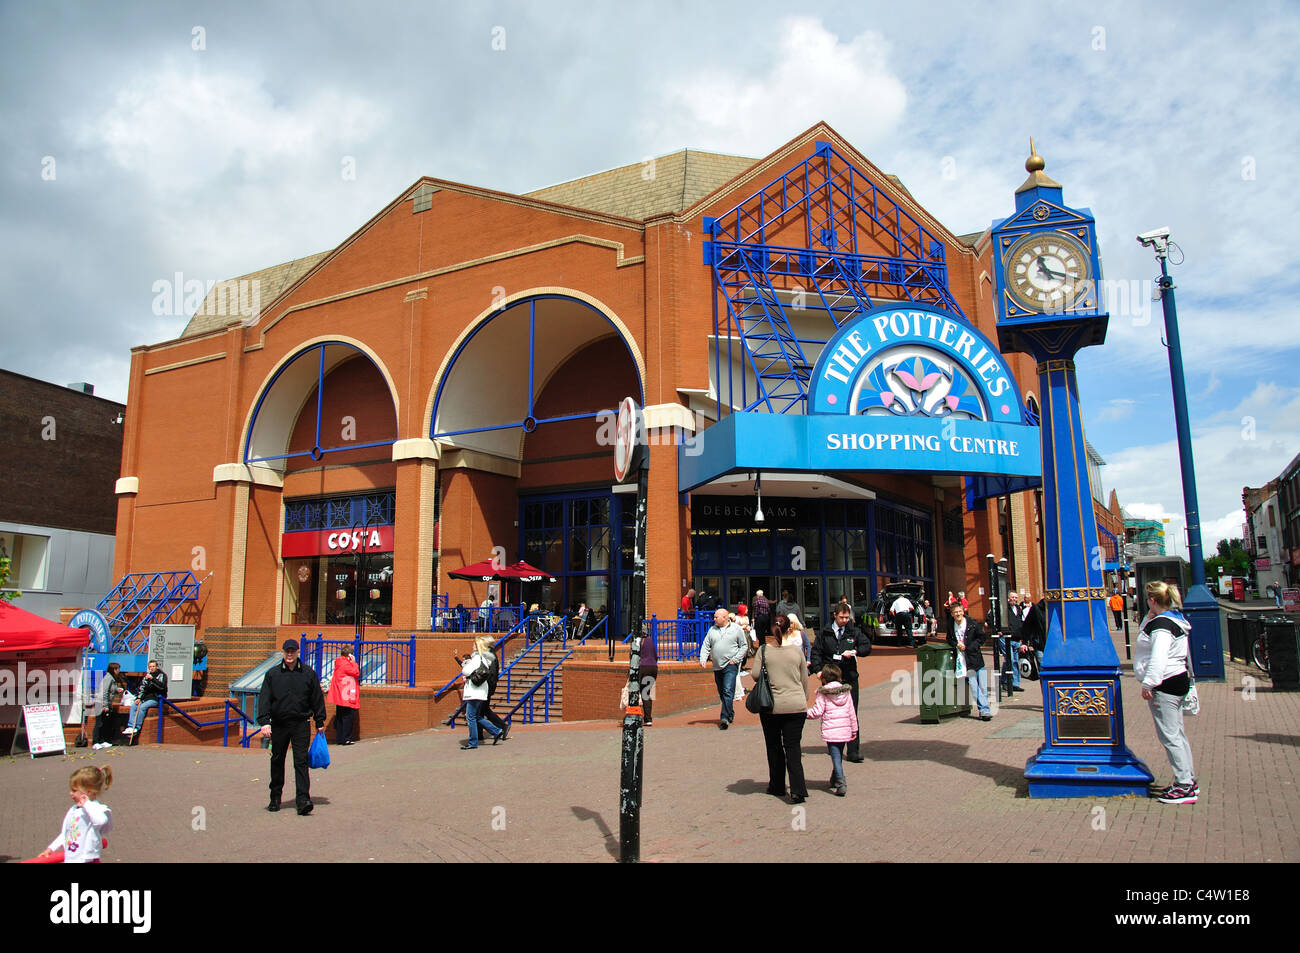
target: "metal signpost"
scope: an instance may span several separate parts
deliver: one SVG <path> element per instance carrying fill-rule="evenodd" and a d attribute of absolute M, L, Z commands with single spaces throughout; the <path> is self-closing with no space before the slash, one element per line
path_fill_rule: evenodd
<path fill-rule="evenodd" d="M 637 475 L 637 493 L 633 573 L 629 595 L 629 621 L 632 637 L 627 690 L 628 700 L 622 727 L 620 771 L 620 863 L 639 862 L 644 728 L 640 694 L 640 654 L 643 632 L 645 585 L 648 455 L 644 453 L 644 418 L 635 401 L 629 397 L 620 404 L 615 451 L 615 479 L 623 483 L 633 471 Z"/>

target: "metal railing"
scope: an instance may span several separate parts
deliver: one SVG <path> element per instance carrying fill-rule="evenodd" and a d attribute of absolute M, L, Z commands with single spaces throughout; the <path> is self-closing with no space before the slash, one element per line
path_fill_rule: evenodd
<path fill-rule="evenodd" d="M 694 661 L 698 659 L 700 649 L 713 622 L 713 612 L 699 612 L 686 615 L 680 613 L 674 618 L 660 619 L 654 614 L 647 620 L 643 636 L 653 640 L 659 661 Z M 622 639 L 620 644 L 627 644 L 631 641 L 632 632 Z"/>
<path fill-rule="evenodd" d="M 449 607 L 444 603 L 434 605 L 431 621 L 432 631 L 437 632 L 496 633 L 512 631 L 521 619 L 527 617 L 527 606 L 523 604 L 495 606 L 489 608 L 457 606 Z"/>
<path fill-rule="evenodd" d="M 580 645 L 599 634 L 601 629 L 608 626 L 610 617 L 606 616 L 574 643 L 573 647 L 566 652 L 521 695 L 519 701 L 502 717 L 508 724 L 522 707 L 526 710 L 521 720 L 524 724 L 536 723 L 537 694 L 540 690 L 542 694 L 542 721 L 549 722 L 550 711 L 555 699 L 557 677 L 562 665 L 570 658 Z"/>
<path fill-rule="evenodd" d="M 156 743 L 162 744 L 165 724 L 162 716 L 164 707 L 171 710 L 193 726 L 199 729 L 223 725 L 223 746 L 228 746 L 233 713 L 237 717 L 232 720 L 240 726 L 240 746 L 248 748 L 251 737 L 261 728 L 231 699 L 224 700 L 222 717 L 211 721 L 201 722 L 179 707 L 177 703 L 165 697 L 159 697 L 158 702 L 156 724 Z M 145 720 L 149 713 L 147 709 L 141 716 L 139 734 L 143 734 Z M 243 728 L 244 724 L 251 725 L 255 731 L 245 732 Z"/>
<path fill-rule="evenodd" d="M 521 619 L 504 635 L 492 645 L 493 653 L 499 657 L 501 649 L 507 645 L 509 641 L 522 633 L 526 636 L 527 626 L 529 621 L 527 617 Z M 456 683 L 462 677 L 459 672 L 434 693 L 434 701 L 440 700 Z M 522 654 L 526 654 L 533 646 L 529 643 Z"/>
<path fill-rule="evenodd" d="M 415 687 L 415 635 L 405 640 L 364 640 L 359 637 L 351 639 L 326 639 L 319 631 L 315 638 L 308 638 L 305 632 L 300 635 L 302 657 L 323 681 L 331 676 L 334 662 L 342 648 L 350 646 L 361 673 L 359 683 L 363 686 L 398 686 Z"/>

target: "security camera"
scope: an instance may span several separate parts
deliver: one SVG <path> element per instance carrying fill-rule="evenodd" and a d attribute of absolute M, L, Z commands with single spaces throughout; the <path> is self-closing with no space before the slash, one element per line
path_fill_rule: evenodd
<path fill-rule="evenodd" d="M 1162 227 L 1138 235 L 1136 240 L 1141 244 L 1145 246 L 1153 245 L 1168 239 L 1171 230 L 1167 227 Z"/>

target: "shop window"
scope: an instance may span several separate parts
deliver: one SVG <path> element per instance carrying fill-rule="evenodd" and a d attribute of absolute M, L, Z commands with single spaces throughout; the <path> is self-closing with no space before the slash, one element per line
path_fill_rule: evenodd
<path fill-rule="evenodd" d="M 9 585 L 11 589 L 26 590 L 45 590 L 49 555 L 49 537 L 24 534 L 0 533 L 0 558 L 8 558 L 10 562 Z"/>
<path fill-rule="evenodd" d="M 368 625 L 387 626 L 392 624 L 393 557 L 391 552 L 351 556 L 321 556 L 286 559 L 284 565 L 283 625 L 355 625 L 359 617 Z"/>

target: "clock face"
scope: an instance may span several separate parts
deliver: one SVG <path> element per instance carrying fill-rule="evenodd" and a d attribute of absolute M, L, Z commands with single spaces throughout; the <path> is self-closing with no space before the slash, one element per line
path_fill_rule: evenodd
<path fill-rule="evenodd" d="M 1060 311 L 1092 306 L 1090 255 L 1079 241 L 1059 231 L 1046 231 L 1032 234 L 1018 240 L 1008 248 L 1004 260 L 1005 288 L 1019 305 L 1031 311 Z"/>

